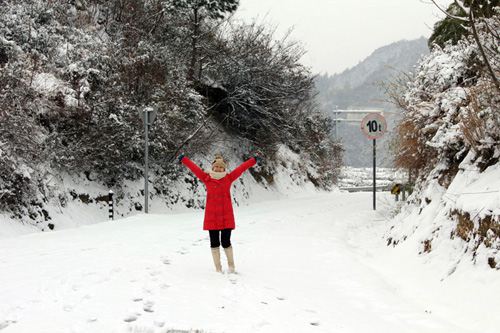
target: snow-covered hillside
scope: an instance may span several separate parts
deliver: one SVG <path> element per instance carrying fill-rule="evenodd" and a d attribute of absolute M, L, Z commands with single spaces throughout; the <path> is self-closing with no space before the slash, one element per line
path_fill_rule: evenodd
<path fill-rule="evenodd" d="M 448 42 L 445 47 L 435 46 L 430 54 L 422 59 L 415 74 L 407 84 L 400 88 L 403 95 L 395 99 L 404 110 L 402 120 L 399 125 L 395 151 L 396 155 L 395 161 L 397 166 L 412 171 L 415 182 L 415 192 L 398 218 L 388 238 L 394 245 L 410 241 L 416 252 L 428 253 L 429 260 L 443 256 L 453 263 L 469 261 L 500 271 L 500 87 L 491 72 L 500 73 L 500 60 L 498 46 L 498 32 L 500 28 L 499 14 L 489 18 L 481 18 L 475 23 L 477 36 L 472 37 L 472 27 L 464 37 L 455 43 Z M 456 268 L 450 268 L 451 275 Z M 496 13 L 500 13 L 500 8 L 496 8 Z M 480 51 L 479 44 L 484 52 Z"/>
<path fill-rule="evenodd" d="M 199 185 L 192 178 L 184 179 L 184 169 L 175 164 L 175 158 L 182 151 L 207 167 L 215 152 L 222 153 L 233 167 L 257 151 L 263 154 L 263 167 L 254 176 L 264 188 L 282 174 L 280 165 L 287 165 L 286 177 L 306 178 L 320 188 L 327 189 L 334 184 L 341 148 L 329 138 L 330 121 L 318 111 L 314 102 L 313 75 L 299 61 L 302 49 L 299 45 L 273 36 L 273 29 L 259 24 L 234 23 L 222 24 L 238 7 L 238 1 L 152 1 L 146 0 L 78 1 L 2 0 L 0 6 L 0 190 L 0 220 L 10 219 L 45 230 L 95 222 L 100 207 L 103 211 L 109 189 L 116 193 L 119 215 L 140 212 L 143 204 L 142 182 L 144 171 L 145 127 L 143 121 L 145 110 L 155 109 L 158 113 L 148 132 L 151 200 L 155 209 L 176 206 L 200 207 L 198 196 L 192 194 Z M 298 153 L 300 163 L 281 162 L 277 156 L 282 148 Z"/>
<path fill-rule="evenodd" d="M 46 219 L 35 224 L 31 217 L 13 218 L 9 213 L 0 214 L 0 238 L 39 231 L 57 230 L 102 222 L 108 220 L 108 191 L 114 191 L 114 201 L 115 217 L 126 217 L 144 212 L 144 180 L 126 181 L 122 186 L 108 187 L 101 183 L 83 176 L 55 175 L 45 185 L 51 194 L 44 197 L 45 205 Z M 314 193 L 321 191 L 312 183 L 318 176 L 314 166 L 305 164 L 301 156 L 282 146 L 275 155 L 275 169 L 272 175 L 266 174 L 266 169 L 260 166 L 255 166 L 234 183 L 231 191 L 234 205 L 243 205 L 268 199 L 286 197 L 295 193 Z M 157 214 L 188 211 L 204 208 L 206 191 L 204 185 L 188 170 L 180 166 L 181 176 L 175 179 L 159 175 L 153 172 L 150 176 L 149 197 L 150 212 Z M 229 169 L 233 169 L 243 162 L 239 157 L 241 148 L 226 142 L 226 159 L 229 165 Z M 207 168 L 213 153 L 207 156 L 192 157 L 202 168 Z M 176 162 L 171 166 L 178 167 Z"/>
<path fill-rule="evenodd" d="M 200 332 L 363 332 L 384 333 L 429 332 L 450 333 L 496 332 L 500 321 L 494 310 L 500 307 L 500 282 L 495 271 L 463 262 L 453 275 L 446 274 L 450 264 L 447 258 L 430 261 L 425 255 L 416 256 L 411 246 L 387 247 L 383 236 L 394 208 L 388 195 L 379 197 L 380 212 L 372 212 L 369 193 L 334 193 L 312 195 L 280 200 L 269 200 L 236 209 L 237 227 L 233 236 L 237 274 L 220 274 L 213 271 L 207 234 L 201 230 L 202 212 L 156 215 L 140 215 L 116 221 L 48 233 L 40 233 L 4 239 L 0 243 L 0 330 L 5 333 L 132 332 L 162 333 L 195 331 Z"/>
<path fill-rule="evenodd" d="M 406 242 L 410 243 L 406 248 L 412 248 L 415 253 L 424 254 L 429 261 L 438 260 L 445 264 L 442 268 L 443 274 L 453 275 L 462 262 L 477 264 L 477 266 L 494 268 L 498 274 L 500 270 L 500 245 L 498 221 L 500 214 L 500 165 L 496 164 L 481 172 L 474 166 L 470 159 L 472 154 L 461 163 L 461 169 L 451 182 L 448 188 L 442 187 L 437 178 L 430 182 L 422 192 L 420 201 L 409 200 L 408 205 L 402 206 L 402 211 L 393 221 L 393 225 L 387 235 L 388 243 L 395 246 Z"/>

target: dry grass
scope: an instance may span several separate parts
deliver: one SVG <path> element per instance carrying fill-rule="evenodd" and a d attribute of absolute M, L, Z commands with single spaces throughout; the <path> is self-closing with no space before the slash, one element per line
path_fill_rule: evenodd
<path fill-rule="evenodd" d="M 420 170 L 424 169 L 428 165 L 434 160 L 434 153 L 425 145 L 426 139 L 422 134 L 420 130 L 423 127 L 410 117 L 402 121 L 397 128 L 397 136 L 396 151 L 395 166 L 399 168 L 403 168 L 415 171 L 418 175 Z"/>
<path fill-rule="evenodd" d="M 432 249 L 432 247 L 431 240 L 428 239 L 424 241 L 424 253 L 430 253 Z"/>
<path fill-rule="evenodd" d="M 469 213 L 458 211 L 452 211 L 451 216 L 457 218 L 457 225 L 453 234 L 458 236 L 465 241 L 469 242 L 472 239 L 477 238 L 478 243 L 484 243 L 485 247 L 491 248 L 494 242 L 500 238 L 500 222 L 494 216 L 488 215 L 482 218 L 476 217 L 471 217 Z M 474 223 L 475 220 L 477 224 Z M 477 228 L 474 226 L 477 225 Z"/>
<path fill-rule="evenodd" d="M 476 153 L 480 153 L 481 142 L 485 137 L 485 129 L 486 127 L 485 120 L 480 117 L 481 108 L 479 104 L 478 97 L 477 93 L 472 89 L 469 96 L 470 98 L 469 108 L 464 108 L 460 116 L 460 123 L 459 125 L 462 132 L 465 140 Z"/>
<path fill-rule="evenodd" d="M 474 224 L 471 219 L 469 214 L 468 213 L 464 213 L 457 211 L 455 211 L 451 214 L 456 217 L 458 220 L 457 226 L 455 232 L 460 238 L 467 242 L 470 240 L 473 233 L 474 228 Z"/>

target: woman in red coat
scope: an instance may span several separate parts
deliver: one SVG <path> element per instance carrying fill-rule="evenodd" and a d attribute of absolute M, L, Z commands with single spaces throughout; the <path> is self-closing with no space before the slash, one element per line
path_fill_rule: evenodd
<path fill-rule="evenodd" d="M 252 157 L 243 163 L 231 172 L 227 172 L 226 164 L 221 155 L 216 155 L 212 165 L 212 169 L 205 172 L 190 159 L 181 154 L 179 157 L 179 161 L 191 170 L 205 185 L 207 193 L 204 222 L 203 229 L 209 231 L 212 255 L 215 266 L 217 272 L 222 272 L 219 247 L 220 249 L 221 242 L 228 261 L 228 269 L 230 273 L 234 273 L 235 269 L 234 263 L 233 250 L 230 240 L 232 230 L 235 229 L 235 224 L 230 189 L 233 182 L 240 177 L 243 172 L 256 164 L 258 157 Z"/>

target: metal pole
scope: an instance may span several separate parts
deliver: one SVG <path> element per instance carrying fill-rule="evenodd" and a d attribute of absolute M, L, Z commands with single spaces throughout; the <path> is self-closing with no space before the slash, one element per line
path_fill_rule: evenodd
<path fill-rule="evenodd" d="M 144 115 L 145 133 L 145 175 L 144 173 L 145 181 L 145 193 L 144 191 L 145 199 L 145 212 L 147 215 L 148 211 L 148 160 L 148 132 L 149 128 L 148 119 L 148 111 L 144 111 Z"/>
<path fill-rule="evenodd" d="M 373 210 L 376 210 L 376 139 L 373 139 Z"/>
<path fill-rule="evenodd" d="M 339 122 L 339 117 L 340 113 L 338 111 L 338 106 L 336 106 L 335 109 L 335 114 L 334 112 L 335 118 L 335 122 L 334 120 L 335 128 L 335 140 L 338 140 L 338 134 L 339 128 L 338 130 Z"/>
<path fill-rule="evenodd" d="M 336 141 L 338 136 L 337 131 L 338 131 L 337 127 L 338 125 L 337 123 L 338 113 L 336 112 L 334 112 L 334 137 Z"/>

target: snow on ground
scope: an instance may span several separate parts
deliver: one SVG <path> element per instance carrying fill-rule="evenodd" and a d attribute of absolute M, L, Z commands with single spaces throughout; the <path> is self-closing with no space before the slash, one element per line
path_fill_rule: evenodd
<path fill-rule="evenodd" d="M 330 193 L 256 203 L 236 209 L 237 227 L 232 237 L 238 274 L 218 274 L 213 270 L 207 233 L 201 230 L 202 212 L 156 215 L 138 215 L 120 220 L 58 231 L 7 238 L 0 241 L 0 330 L 5 333 L 22 332 L 146 332 L 163 333 L 172 330 L 200 330 L 204 332 L 440 332 L 496 332 L 500 324 L 496 309 L 500 308 L 498 272 L 464 265 L 452 275 L 443 280 L 436 262 L 429 264 L 426 256 L 417 256 L 412 249 L 387 247 L 383 237 L 392 208 L 389 194 L 379 195 L 379 212 L 372 212 L 370 193 Z"/>

